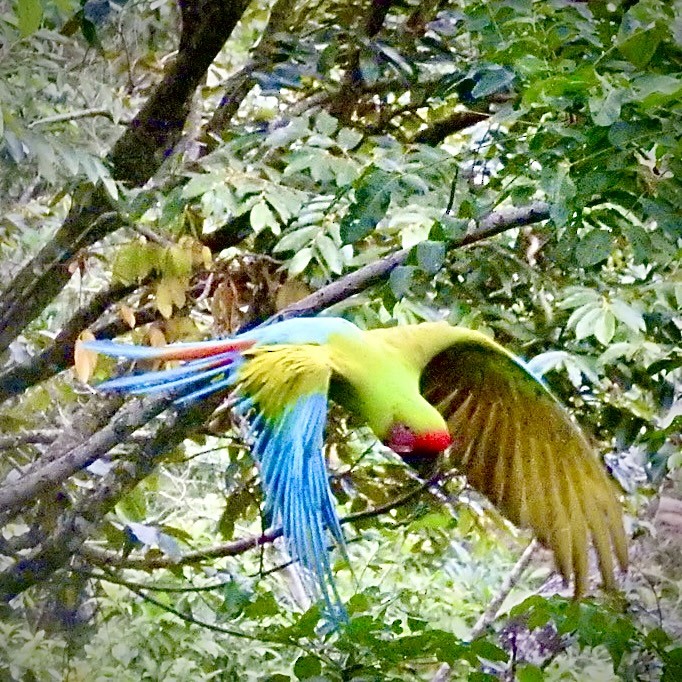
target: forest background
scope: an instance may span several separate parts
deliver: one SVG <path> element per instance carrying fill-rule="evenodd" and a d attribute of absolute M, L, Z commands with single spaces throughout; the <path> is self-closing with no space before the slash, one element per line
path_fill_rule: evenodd
<path fill-rule="evenodd" d="M 682 236 L 682 3 L 657 0 L 400 0 L 253 0 L 18 1 L 0 3 L 0 527 L 0 673 L 7 680 L 522 680 L 682 680 L 681 252 Z M 633 563 L 618 596 L 600 593 L 574 604 L 543 549 L 503 520 L 454 473 L 422 482 L 340 412 L 332 414 L 327 457 L 356 575 L 340 562 L 335 571 L 352 620 L 339 633 L 325 629 L 277 542 L 258 542 L 263 531 L 257 471 L 226 410 L 212 415 L 215 403 L 176 413 L 164 397 L 128 400 L 99 394 L 72 372 L 75 341 L 93 335 L 155 345 L 233 332 L 267 320 L 322 313 L 344 316 L 364 328 L 439 319 L 485 331 L 529 361 L 585 427 L 623 491 Z M 115 362 L 79 354 L 77 372 L 94 383 L 113 374 Z"/>

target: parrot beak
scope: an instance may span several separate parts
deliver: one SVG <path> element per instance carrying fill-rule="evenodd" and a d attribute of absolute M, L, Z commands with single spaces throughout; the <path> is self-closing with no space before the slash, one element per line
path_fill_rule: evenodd
<path fill-rule="evenodd" d="M 418 473 L 421 478 L 430 478 L 436 474 L 440 466 L 440 455 L 452 442 L 450 434 L 446 431 L 432 432 L 417 436 L 410 428 L 403 424 L 395 424 L 391 430 L 385 444 L 395 452 L 412 468 Z"/>

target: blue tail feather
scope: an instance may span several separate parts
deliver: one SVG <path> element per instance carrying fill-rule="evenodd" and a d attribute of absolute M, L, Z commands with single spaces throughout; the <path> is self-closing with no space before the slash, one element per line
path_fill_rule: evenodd
<path fill-rule="evenodd" d="M 205 369 L 200 366 L 196 367 L 189 367 L 185 365 L 181 367 L 169 370 L 145 372 L 141 374 L 116 378 L 99 384 L 101 389 L 114 391 L 142 393 L 163 390 L 170 390 L 188 383 L 197 382 L 225 371 L 226 363 L 221 363 L 218 367 L 214 367 L 216 360 L 214 359 L 210 362 L 204 360 L 202 364 Z"/>

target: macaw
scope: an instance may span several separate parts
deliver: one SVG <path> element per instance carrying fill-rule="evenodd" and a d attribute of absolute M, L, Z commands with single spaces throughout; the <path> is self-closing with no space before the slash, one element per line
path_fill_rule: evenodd
<path fill-rule="evenodd" d="M 594 544 L 605 588 L 615 587 L 613 554 L 623 570 L 627 563 L 627 548 L 621 509 L 614 488 L 586 437 L 557 399 L 520 359 L 480 332 L 436 322 L 364 331 L 343 318 L 320 317 L 285 320 L 228 338 L 150 348 L 107 341 L 82 342 L 85 349 L 128 359 L 185 361 L 179 367 L 112 379 L 99 386 L 105 390 L 129 393 L 172 392 L 177 405 L 187 404 L 221 390 L 232 395 L 234 411 L 248 421 L 253 456 L 259 462 L 266 509 L 275 523 L 281 523 L 288 553 L 304 567 L 313 599 L 323 598 L 329 613 L 342 613 L 327 549 L 327 532 L 345 554 L 344 541 L 326 471 L 323 446 L 329 398 L 361 418 L 381 441 L 414 467 L 435 462 L 444 451 L 473 487 L 485 495 L 513 524 L 531 528 L 540 541 L 553 551 L 557 567 L 567 581 L 572 575 L 576 597 L 586 593 L 589 545 Z"/>

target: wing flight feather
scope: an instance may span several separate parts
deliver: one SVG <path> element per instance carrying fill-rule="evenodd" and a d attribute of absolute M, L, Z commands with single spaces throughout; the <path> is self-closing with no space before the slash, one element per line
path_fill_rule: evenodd
<path fill-rule="evenodd" d="M 614 488 L 585 437 L 563 407 L 525 367 L 494 344 L 469 339 L 454 344 L 429 361 L 422 375 L 422 393 L 444 416 L 453 440 L 449 457 L 463 472 L 472 486 L 484 494 L 515 524 L 530 527 L 541 542 L 554 551 L 557 567 L 567 580 L 573 576 L 576 595 L 582 595 L 587 589 L 589 545 L 594 545 L 605 587 L 615 586 L 613 553 L 623 569 L 627 562 L 627 550 L 621 512 Z"/>

